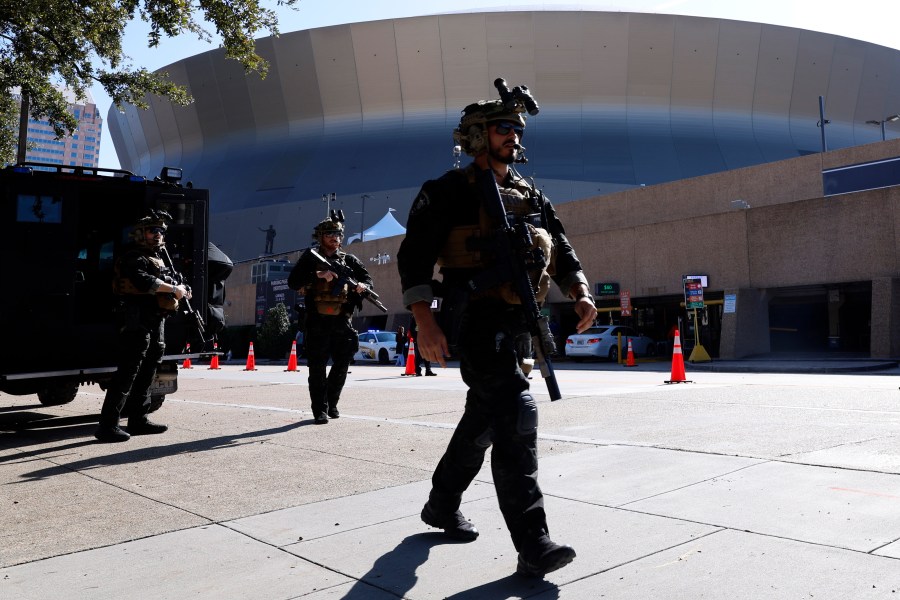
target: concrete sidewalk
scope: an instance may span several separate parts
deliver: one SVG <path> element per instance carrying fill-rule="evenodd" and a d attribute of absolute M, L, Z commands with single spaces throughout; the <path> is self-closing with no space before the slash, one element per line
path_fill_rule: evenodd
<path fill-rule="evenodd" d="M 532 382 L 541 410 L 541 480 L 554 539 L 574 546 L 579 554 L 572 564 L 540 581 L 514 576 L 516 556 L 498 509 L 487 462 L 461 509 L 482 532 L 474 543 L 454 543 L 418 520 L 432 471 L 461 413 L 464 387 L 455 369 L 439 369 L 437 378 L 401 378 L 398 368 L 354 365 L 342 402 L 342 417 L 326 426 L 312 426 L 306 400 L 305 373 L 264 366 L 252 374 L 235 369 L 182 371 L 181 388 L 158 413 L 171 431 L 117 445 L 94 444 L 91 438 L 101 398 L 99 389 L 86 387 L 73 404 L 54 408 L 37 407 L 34 398 L 1 397 L 0 532 L 0 599 L 290 599 L 563 598 L 568 599 L 729 598 L 900 598 L 900 413 L 895 375 L 747 375 L 691 371 L 692 386 L 663 385 L 664 369 L 558 369 L 564 400 L 549 403 L 540 380 Z"/>

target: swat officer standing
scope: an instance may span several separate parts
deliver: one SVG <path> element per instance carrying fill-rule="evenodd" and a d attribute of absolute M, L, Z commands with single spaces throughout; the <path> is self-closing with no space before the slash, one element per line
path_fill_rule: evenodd
<path fill-rule="evenodd" d="M 597 313 L 579 261 L 551 204 L 510 166 L 521 157 L 526 105 L 521 97 L 512 102 L 482 101 L 466 106 L 453 138 L 474 161 L 465 168 L 451 170 L 438 179 L 425 182 L 410 210 L 406 235 L 397 254 L 404 304 L 410 308 L 419 326 L 417 347 L 424 358 L 444 365 L 449 343 L 430 308 L 434 296 L 432 276 L 435 263 L 441 267 L 444 307 L 454 294 L 466 298 L 459 324 L 458 350 L 462 377 L 469 388 L 465 411 L 433 475 L 431 492 L 420 517 L 428 525 L 442 529 L 453 539 L 474 540 L 479 532 L 459 511 L 462 495 L 481 468 L 487 448 L 493 445 L 491 467 L 500 508 L 518 554 L 517 573 L 538 577 L 569 564 L 576 556 L 573 548 L 550 541 L 542 494 L 537 482 L 537 406 L 516 354 L 522 338 L 530 336 L 522 304 L 510 282 L 498 277 L 492 280 L 491 244 L 498 240 L 500 224 L 492 222 L 485 208 L 488 198 L 477 182 L 480 175 L 489 184 L 494 177 L 508 218 L 526 221 L 535 240 L 542 240 L 544 256 L 555 257 L 544 270 L 531 276 L 539 303 L 544 299 L 551 276 L 563 293 L 573 300 L 580 333 L 592 325 Z"/>
<path fill-rule="evenodd" d="M 165 211 L 150 211 L 149 215 L 139 220 L 133 227 L 132 234 L 133 243 L 116 262 L 113 289 L 117 296 L 116 321 L 118 332 L 118 361 L 117 370 L 107 389 L 95 437 L 102 442 L 125 442 L 132 435 L 160 434 L 167 430 L 167 426 L 151 422 L 147 417 L 151 400 L 150 388 L 165 349 L 164 330 L 165 318 L 176 312 L 180 298 L 191 298 L 190 288 L 178 284 L 168 275 L 161 254 L 164 244 L 164 236 L 170 216 Z M 127 433 L 118 426 L 121 414 L 128 416 Z"/>
<path fill-rule="evenodd" d="M 358 258 L 340 250 L 343 231 L 343 223 L 336 216 L 319 223 L 314 229 L 313 238 L 318 244 L 318 248 L 305 250 L 288 277 L 288 285 L 292 290 L 305 290 L 306 323 L 305 328 L 305 346 L 309 373 L 308 380 L 311 406 L 315 424 L 327 424 L 329 419 L 339 418 L 340 414 L 337 407 L 350 363 L 358 348 L 358 335 L 351 324 L 352 313 L 361 305 L 361 294 L 373 286 L 372 278 Z M 337 274 L 347 267 L 358 284 L 352 290 L 346 280 Z M 332 265 L 331 270 L 312 253 L 317 253 Z M 333 365 L 326 376 L 326 367 L 330 356 Z"/>

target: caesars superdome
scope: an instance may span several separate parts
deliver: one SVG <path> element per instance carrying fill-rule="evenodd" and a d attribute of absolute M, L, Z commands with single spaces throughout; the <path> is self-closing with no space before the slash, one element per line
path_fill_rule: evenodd
<path fill-rule="evenodd" d="M 184 108 L 154 99 L 150 110 L 109 111 L 108 122 L 122 168 L 153 177 L 164 166 L 180 167 L 195 186 L 211 189 L 211 240 L 237 261 L 260 255 L 270 225 L 276 232 L 275 253 L 308 246 L 312 228 L 330 208 L 343 210 L 349 235 L 374 225 L 391 210 L 401 225 L 421 183 L 454 167 L 452 132 L 465 104 L 499 97 L 492 81 L 501 76 L 512 86 L 528 85 L 541 110 L 529 120 L 523 140 L 529 163 L 518 168 L 557 203 L 818 152 L 878 141 L 883 129 L 871 124 L 897 112 L 900 105 L 900 51 L 838 36 L 766 24 L 682 16 L 578 10 L 482 12 L 428 16 L 357 23 L 299 31 L 257 40 L 258 52 L 271 63 L 268 77 L 247 74 L 219 48 L 161 68 L 192 94 L 196 102 Z M 825 139 L 820 126 L 820 96 L 825 100 Z"/>

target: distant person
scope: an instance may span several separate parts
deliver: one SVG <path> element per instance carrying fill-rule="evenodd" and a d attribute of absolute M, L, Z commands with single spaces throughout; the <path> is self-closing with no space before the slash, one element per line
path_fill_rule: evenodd
<path fill-rule="evenodd" d="M 152 211 L 134 225 L 132 233 L 133 243 L 116 262 L 113 288 L 117 298 L 115 312 L 116 327 L 118 332 L 117 369 L 107 388 L 95 437 L 101 442 L 125 442 L 133 435 L 162 434 L 168 426 L 151 422 L 147 417 L 151 404 L 151 386 L 165 350 L 164 322 L 167 317 L 175 313 L 182 298 L 191 299 L 190 289 L 166 276 L 161 255 L 167 223 L 172 218 L 165 211 Z M 127 433 L 118 424 L 123 413 L 128 418 Z"/>
<path fill-rule="evenodd" d="M 408 341 L 407 338 L 407 334 L 404 326 L 398 326 L 396 330 L 395 339 L 396 366 L 405 366 L 406 362 L 407 346 Z"/>
<path fill-rule="evenodd" d="M 339 418 L 338 404 L 351 361 L 359 346 L 358 334 L 351 324 L 352 313 L 362 304 L 360 294 L 373 286 L 372 278 L 358 258 L 341 250 L 344 226 L 339 220 L 325 219 L 314 228 L 313 238 L 318 244 L 315 250 L 329 262 L 334 269 L 349 268 L 359 285 L 351 289 L 348 283 L 314 257 L 309 248 L 301 255 L 288 278 L 288 288 L 305 291 L 305 330 L 303 338 L 307 363 L 309 369 L 308 386 L 315 424 L 326 424 L 332 419 Z M 333 363 L 326 377 L 326 369 L 329 357 Z"/>
<path fill-rule="evenodd" d="M 266 233 L 265 246 L 264 254 L 273 254 L 274 240 L 276 236 L 276 231 L 271 223 L 267 229 L 257 228 L 262 232 Z"/>

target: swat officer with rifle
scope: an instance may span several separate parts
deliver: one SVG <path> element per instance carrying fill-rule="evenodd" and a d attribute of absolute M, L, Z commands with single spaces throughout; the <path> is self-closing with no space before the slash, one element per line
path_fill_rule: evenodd
<path fill-rule="evenodd" d="M 117 297 L 115 318 L 118 335 L 118 359 L 117 370 L 107 388 L 95 437 L 102 442 L 125 442 L 133 435 L 159 434 L 167 431 L 167 426 L 151 422 L 147 417 L 151 404 L 151 385 L 165 350 L 164 322 L 167 317 L 177 312 L 180 303 L 186 303 L 191 297 L 191 289 L 176 279 L 165 249 L 164 237 L 171 216 L 163 210 L 152 210 L 133 226 L 131 234 L 133 243 L 116 262 L 113 290 Z M 122 414 L 128 417 L 127 432 L 120 428 L 119 423 Z"/>
<path fill-rule="evenodd" d="M 312 238 L 318 243 L 317 248 L 308 249 L 302 253 L 288 277 L 288 285 L 291 289 L 305 291 L 306 320 L 304 340 L 309 371 L 308 384 L 312 410 L 315 424 L 327 424 L 329 420 L 339 418 L 338 404 L 352 358 L 358 349 L 358 335 L 351 323 L 351 316 L 365 298 L 386 312 L 372 288 L 373 280 L 358 258 L 341 250 L 341 241 L 343 237 L 343 216 L 341 211 L 332 211 L 331 217 L 319 223 L 314 229 Z M 332 361 L 331 369 L 325 376 L 329 356 Z"/>
<path fill-rule="evenodd" d="M 537 481 L 537 408 L 517 353 L 523 339 L 532 341 L 552 399 L 561 397 L 548 359 L 553 352 L 553 339 L 540 308 L 552 279 L 574 303 L 580 333 L 592 325 L 597 313 L 580 263 L 550 202 L 511 166 L 525 161 L 522 141 L 527 113 L 537 115 L 539 108 L 525 85 L 510 90 L 502 79 L 495 80 L 500 99 L 466 105 L 453 136 L 462 151 L 475 158 L 468 167 L 451 170 L 438 179 L 425 182 L 412 205 L 398 257 L 404 304 L 409 307 L 419 326 L 418 347 L 424 358 L 444 365 L 449 352 L 447 337 L 457 331 L 443 331 L 430 308 L 438 285 L 444 301 L 441 311 L 448 309 L 448 298 L 458 298 L 458 350 L 462 376 L 469 389 L 464 413 L 432 477 L 432 489 L 421 515 L 423 521 L 457 540 L 474 540 L 479 532 L 459 511 L 462 495 L 481 468 L 487 448 L 493 445 L 491 467 L 500 507 L 518 554 L 517 573 L 538 578 L 573 561 L 575 550 L 551 541 L 541 491 Z M 442 282 L 432 281 L 434 265 L 439 264 Z"/>

